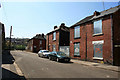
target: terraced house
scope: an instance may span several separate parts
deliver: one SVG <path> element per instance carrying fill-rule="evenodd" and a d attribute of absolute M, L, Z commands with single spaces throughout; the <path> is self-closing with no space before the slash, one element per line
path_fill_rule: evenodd
<path fill-rule="evenodd" d="M 119 56 L 118 58 L 120 46 L 120 13 L 120 6 L 116 6 L 116 7 L 111 8 L 107 10 L 105 10 L 101 12 L 95 11 L 92 16 L 88 16 L 70 27 L 70 56 L 73 58 L 81 59 L 81 60 L 98 61 L 104 61 L 102 62 L 115 65 L 119 65 L 120 60 Z"/>
<path fill-rule="evenodd" d="M 32 38 L 28 40 L 27 50 L 33 52 L 39 52 L 37 51 L 42 50 L 46 49 L 46 38 L 44 34 L 38 34 Z"/>
<path fill-rule="evenodd" d="M 70 34 L 68 26 L 67 28 L 63 22 L 59 27 L 55 26 L 54 25 L 54 30 L 48 33 L 47 32 L 46 41 L 46 49 L 50 51 L 50 52 L 53 51 L 62 51 L 67 53 L 68 56 L 69 54 L 69 38 Z"/>

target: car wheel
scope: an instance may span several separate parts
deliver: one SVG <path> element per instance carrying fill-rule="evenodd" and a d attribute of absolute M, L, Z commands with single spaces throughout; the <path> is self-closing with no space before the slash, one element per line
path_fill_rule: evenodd
<path fill-rule="evenodd" d="M 61 61 L 58 59 L 60 58 L 55 59 L 57 60 L 57 62 Z"/>
<path fill-rule="evenodd" d="M 41 56 L 43 59 L 43 54 Z"/>

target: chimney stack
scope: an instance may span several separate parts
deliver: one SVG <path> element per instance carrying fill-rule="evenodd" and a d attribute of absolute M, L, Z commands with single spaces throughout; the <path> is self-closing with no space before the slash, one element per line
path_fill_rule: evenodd
<path fill-rule="evenodd" d="M 42 32 L 42 37 L 44 37 L 44 34 Z"/>
<path fill-rule="evenodd" d="M 94 12 L 94 16 L 96 16 L 100 15 L 100 12 L 96 11 Z"/>
<path fill-rule="evenodd" d="M 54 29 L 58 28 L 56 27 L 58 26 L 54 26 Z"/>
<path fill-rule="evenodd" d="M 61 26 L 65 26 L 65 23 L 61 23 Z"/>

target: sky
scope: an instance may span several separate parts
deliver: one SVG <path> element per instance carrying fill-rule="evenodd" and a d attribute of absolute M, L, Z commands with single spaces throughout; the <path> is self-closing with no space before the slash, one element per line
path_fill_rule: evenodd
<path fill-rule="evenodd" d="M 5 36 L 8 37 L 9 37 L 10 30 L 10 26 L 13 26 L 12 37 L 13 38 L 31 38 L 37 34 L 41 34 L 42 33 L 46 34 L 54 29 L 54 26 L 60 26 L 61 23 L 65 23 L 66 26 L 69 27 L 71 26 L 82 19 L 93 14 L 95 10 L 96 11 L 103 11 L 105 7 L 105 10 L 110 8 L 113 7 L 118 6 L 118 2 L 104 2 L 104 8 L 103 6 L 103 2 L 3 2 L 1 3 L 0 14 L 0 22 L 2 22 L 5 26 Z"/>

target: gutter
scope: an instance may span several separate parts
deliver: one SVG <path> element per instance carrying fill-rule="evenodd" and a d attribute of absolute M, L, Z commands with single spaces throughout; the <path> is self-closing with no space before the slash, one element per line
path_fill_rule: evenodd
<path fill-rule="evenodd" d="M 111 23 L 111 56 L 113 60 L 113 15 L 110 15 Z"/>

